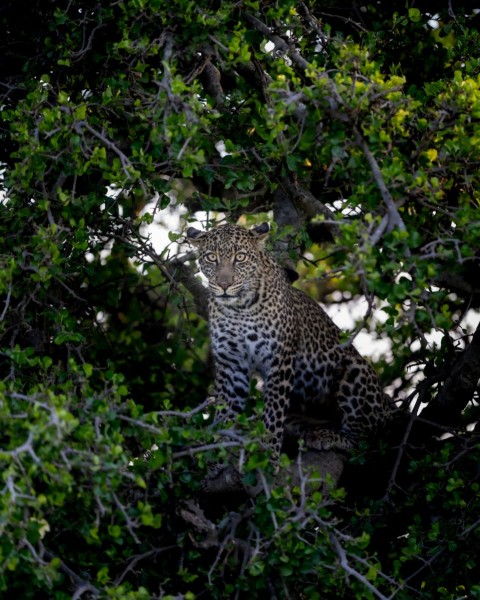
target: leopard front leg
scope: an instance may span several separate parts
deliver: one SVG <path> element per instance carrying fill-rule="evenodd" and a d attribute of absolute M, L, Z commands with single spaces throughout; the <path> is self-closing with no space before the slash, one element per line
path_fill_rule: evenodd
<path fill-rule="evenodd" d="M 278 356 L 273 359 L 265 385 L 264 398 L 264 420 L 265 426 L 270 435 L 269 444 L 272 450 L 272 457 L 275 462 L 278 462 L 283 441 L 286 416 L 289 406 L 294 374 L 293 366 L 293 359 L 290 355 L 282 359 Z"/>
<path fill-rule="evenodd" d="M 249 391 L 249 383 L 250 375 L 247 368 L 233 357 L 226 357 L 222 355 L 216 355 L 215 397 L 216 403 L 218 408 L 215 418 L 215 422 L 228 422 L 235 418 L 235 416 L 244 410 L 245 404 Z"/>
<path fill-rule="evenodd" d="M 216 364 L 215 389 L 214 393 L 216 405 L 215 423 L 219 424 L 231 422 L 236 415 L 243 411 L 249 390 L 249 371 L 234 357 L 227 357 L 220 352 L 215 354 Z M 204 493 L 225 492 L 236 492 L 243 489 L 243 485 L 241 476 L 235 465 L 237 458 L 235 450 L 230 449 L 227 460 L 209 462 L 207 474 L 202 484 Z M 225 434 L 220 437 L 219 443 L 230 440 Z"/>

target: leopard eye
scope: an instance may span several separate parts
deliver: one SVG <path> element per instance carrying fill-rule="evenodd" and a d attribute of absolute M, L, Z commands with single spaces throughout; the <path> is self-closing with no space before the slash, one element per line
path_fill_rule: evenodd
<path fill-rule="evenodd" d="M 247 254 L 244 252 L 238 252 L 235 256 L 235 261 L 238 262 L 244 262 L 247 258 Z"/>
<path fill-rule="evenodd" d="M 206 254 L 205 254 L 203 258 L 208 262 L 209 262 L 213 263 L 217 261 L 217 256 L 215 253 L 211 252 Z"/>

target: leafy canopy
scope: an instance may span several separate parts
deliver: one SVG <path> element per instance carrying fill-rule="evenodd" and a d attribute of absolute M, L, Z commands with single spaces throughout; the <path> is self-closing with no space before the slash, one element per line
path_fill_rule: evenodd
<path fill-rule="evenodd" d="M 480 71 L 478 13 L 453 1 L 444 9 L 429 1 L 405 8 L 404 2 L 357 3 L 157 0 L 28 2 L 28 8 L 6 0 L 0 9 L 2 58 L 0 63 L 2 199 L 0 205 L 1 464 L 0 591 L 26 598 L 108 597 L 113 598 L 194 597 L 387 598 L 479 598 L 479 443 L 473 425 L 478 418 L 479 332 L 473 333 L 480 301 L 479 254 Z M 157 255 L 150 243 L 147 226 L 170 210 L 184 215 L 170 241 L 180 240 L 184 224 L 200 213 L 208 226 L 219 215 L 247 224 L 268 216 L 277 223 L 271 244 L 288 266 L 296 261 L 310 294 L 340 302 L 363 296 L 369 305 L 359 329 L 368 325 L 373 337 L 388 339 L 391 350 L 377 362 L 378 372 L 397 400 L 404 400 L 436 426 L 408 429 L 399 452 L 378 477 L 361 467 L 364 457 L 356 456 L 346 500 L 338 490 L 334 507 L 320 494 L 267 486 L 261 498 L 221 514 L 200 512 L 195 501 L 209 461 L 227 453 L 206 421 L 210 407 L 204 404 L 210 375 L 204 298 L 189 254 L 176 256 L 173 243 Z M 246 478 L 269 468 L 260 421 L 242 420 L 245 436 L 230 442 L 248 452 Z M 384 318 L 371 320 L 375 305 Z"/>

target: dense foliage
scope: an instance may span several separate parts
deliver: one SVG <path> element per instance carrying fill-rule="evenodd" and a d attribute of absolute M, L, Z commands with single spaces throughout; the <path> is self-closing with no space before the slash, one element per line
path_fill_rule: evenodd
<path fill-rule="evenodd" d="M 480 367 L 480 329 L 475 329 L 480 303 L 480 91 L 479 16 L 469 3 L 397 2 L 280 2 L 195 0 L 29 1 L 5 0 L 0 8 L 1 179 L 0 228 L 0 465 L 0 596 L 30 598 L 432 598 L 480 598 L 480 441 L 477 428 Z M 260 419 L 240 419 L 245 434 L 220 443 L 208 419 L 207 393 L 211 378 L 204 296 L 188 249 L 175 253 L 186 223 L 196 217 L 209 226 L 216 217 L 247 224 L 267 219 L 276 224 L 270 245 L 289 269 L 296 263 L 306 290 L 323 301 L 344 304 L 363 298 L 365 309 L 354 333 L 366 328 L 373 339 L 387 340 L 390 349 L 377 360 L 378 373 L 396 400 L 409 406 L 413 416 L 400 432 L 351 458 L 341 487 L 329 497 L 300 485 L 275 487 L 263 445 Z M 264 490 L 255 500 L 244 498 L 224 504 L 201 499 L 200 488 L 209 461 L 225 455 L 227 445 L 246 453 L 245 480 L 260 472 Z M 154 252 L 147 227 L 171 214 L 182 215 L 164 250 Z"/>

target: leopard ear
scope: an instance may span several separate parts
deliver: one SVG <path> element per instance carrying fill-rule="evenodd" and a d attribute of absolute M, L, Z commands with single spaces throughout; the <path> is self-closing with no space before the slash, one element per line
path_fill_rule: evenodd
<path fill-rule="evenodd" d="M 261 223 L 261 224 L 254 227 L 253 230 L 254 231 L 259 234 L 265 234 L 269 232 L 270 228 L 269 224 L 266 222 Z"/>
<path fill-rule="evenodd" d="M 256 242 L 259 247 L 263 247 L 268 236 L 270 229 L 268 222 L 264 222 L 252 228 L 251 232 L 254 237 Z"/>
<path fill-rule="evenodd" d="M 191 245 L 195 246 L 199 244 L 201 242 L 201 238 L 205 237 L 205 232 L 203 232 L 193 227 L 189 227 L 186 232 L 187 240 Z"/>

